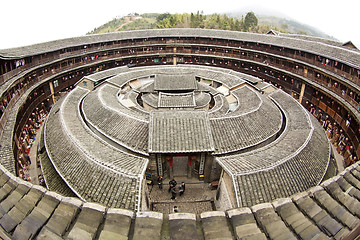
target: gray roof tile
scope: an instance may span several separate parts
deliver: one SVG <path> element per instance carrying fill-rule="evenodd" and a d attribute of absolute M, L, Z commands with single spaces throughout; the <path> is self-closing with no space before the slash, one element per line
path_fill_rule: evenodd
<path fill-rule="evenodd" d="M 154 239 L 160 239 L 163 221 L 163 214 L 159 213 L 145 212 L 140 212 L 136 214 L 136 217 L 134 227 L 133 239 L 137 239 L 140 240 L 145 238 Z"/>
<path fill-rule="evenodd" d="M 316 237 L 327 239 L 326 235 L 311 221 L 302 213 L 290 199 L 286 200 L 290 200 L 285 203 L 277 207 L 275 207 L 277 212 L 287 225 L 291 227 L 301 239 L 312 239 Z"/>
<path fill-rule="evenodd" d="M 46 137 L 45 143 L 47 151 L 53 164 L 66 182 L 79 196 L 88 201 L 98 201 L 110 206 L 134 209 L 137 203 L 136 198 L 139 185 L 137 183 L 138 175 L 141 174 L 146 164 L 146 159 L 127 153 L 121 151 L 107 144 L 103 141 L 89 132 L 79 118 L 80 114 L 72 114 L 77 111 L 79 102 L 87 91 L 83 89 L 77 88 L 70 93 L 65 101 L 54 106 L 52 112 L 48 118 L 45 130 Z M 86 141 L 89 145 L 81 145 Z M 108 196 L 106 199 L 101 195 Z M 52 126 L 63 126 L 60 128 Z"/>
<path fill-rule="evenodd" d="M 195 97 L 193 92 L 189 93 L 180 94 L 162 93 L 163 92 L 159 93 L 158 107 L 161 108 L 193 108 L 196 106 Z"/>
<path fill-rule="evenodd" d="M 329 160 L 330 150 L 327 139 L 317 121 L 309 116 L 303 108 L 294 100 L 281 91 L 278 91 L 272 94 L 272 98 L 281 106 L 287 118 L 287 126 L 282 134 L 277 140 L 266 146 L 254 151 L 216 158 L 225 168 L 231 174 L 235 176 L 235 185 L 238 190 L 237 195 L 239 202 L 239 206 L 251 206 L 255 204 L 270 201 L 278 198 L 291 196 L 297 192 L 306 190 L 309 187 L 317 185 L 322 179 Z"/>
<path fill-rule="evenodd" d="M 348 211 L 341 205 L 339 205 L 337 201 L 332 198 L 331 197 L 325 190 L 320 190 L 313 193 L 314 197 L 324 209 L 325 209 L 336 219 L 343 225 L 351 229 L 355 228 L 360 222 L 360 221 L 357 217 L 353 215 Z M 327 230 L 331 231 L 335 228 L 330 228 Z M 334 234 L 334 232 L 331 233 Z"/>
<path fill-rule="evenodd" d="M 281 113 L 277 107 L 272 102 L 267 99 L 264 99 L 263 103 L 254 111 L 245 114 L 241 114 L 243 107 L 239 107 L 239 113 L 235 112 L 227 115 L 217 117 L 210 115 L 211 130 L 214 137 L 215 151 L 216 154 L 220 154 L 237 151 L 243 149 L 256 145 L 273 136 L 279 131 L 280 131 L 282 122 Z"/>
<path fill-rule="evenodd" d="M 85 99 L 83 103 L 83 109 L 86 121 L 99 130 L 118 143 L 137 152 L 147 155 L 147 148 L 148 140 L 147 136 L 148 132 L 148 118 L 147 114 L 140 114 L 120 105 L 113 92 L 118 90 L 106 85 L 97 91 L 90 93 Z"/>
<path fill-rule="evenodd" d="M 94 207 L 88 205 L 84 205 L 76 221 L 76 222 L 72 228 L 69 233 L 68 238 L 73 239 L 93 239 L 95 236 L 96 232 L 103 220 L 105 208 L 92 208 Z"/>
<path fill-rule="evenodd" d="M 79 207 L 75 205 L 64 202 L 61 202 L 52 215 L 46 225 L 45 228 L 49 229 L 52 232 L 58 235 L 58 236 L 62 236 L 67 230 L 68 232 L 71 223 L 75 218 L 79 210 Z"/>
<path fill-rule="evenodd" d="M 197 232 L 196 225 L 196 220 L 194 219 L 184 219 L 178 218 L 180 219 L 171 219 L 169 220 L 169 224 L 170 238 L 176 240 L 188 239 L 192 239 L 197 240 L 195 239 L 200 239 L 200 237 Z M 174 213 L 174 215 L 179 215 L 183 213 L 181 213 Z M 211 240 L 211 237 L 206 235 L 205 231 L 205 236 L 210 238 Z"/>

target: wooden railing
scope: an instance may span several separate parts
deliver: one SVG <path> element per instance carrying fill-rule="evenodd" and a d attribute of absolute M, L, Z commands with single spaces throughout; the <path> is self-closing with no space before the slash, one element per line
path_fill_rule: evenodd
<path fill-rule="evenodd" d="M 27 91 L 30 86 L 26 85 L 21 90 L 17 91 L 14 97 L 9 101 L 7 106 L 4 111 L 3 115 L 1 116 L 0 123 L 0 139 L 2 136 L 2 134 L 4 130 L 6 122 L 7 122 L 8 116 L 12 108 L 19 98 Z"/>
<path fill-rule="evenodd" d="M 145 51 L 136 51 L 132 53 L 127 52 L 118 54 L 117 51 L 113 51 L 113 53 L 110 57 L 108 54 L 99 54 L 98 58 L 91 61 L 82 61 L 75 63 L 67 64 L 61 67 L 61 61 L 65 61 L 62 59 L 55 62 L 60 66 L 57 68 L 46 72 L 36 77 L 35 81 L 32 81 L 31 86 L 36 83 L 54 74 L 58 73 L 81 66 L 86 66 L 86 65 L 104 61 L 105 60 L 117 61 L 126 58 L 134 58 L 147 57 L 151 58 L 164 54 L 173 54 L 180 57 L 183 54 L 187 54 L 189 58 L 200 57 L 211 59 L 215 57 L 221 57 L 232 58 L 237 61 L 241 62 L 241 60 L 251 60 L 252 62 L 257 62 L 262 63 L 262 57 L 254 57 L 254 54 L 241 54 L 230 49 L 225 48 L 220 51 L 215 51 L 201 50 L 199 46 L 194 46 L 190 49 L 184 49 L 178 48 L 176 52 L 174 52 L 173 47 L 153 50 L 151 48 L 151 43 L 150 41 L 146 43 L 149 44 Z M 306 77 L 323 86 L 329 90 L 337 94 L 342 98 L 349 102 L 355 109 L 358 109 L 358 103 L 349 96 L 345 94 L 339 89 L 333 87 L 329 87 L 324 80 L 319 79 L 312 74 L 308 73 Z M 305 77 L 304 71 L 300 68 L 296 69 L 284 66 L 280 63 L 284 59 L 280 59 L 279 64 L 272 60 L 270 67 L 277 67 L 300 75 Z M 3 131 L 6 120 L 8 116 L 8 110 L 12 107 L 19 97 L 18 93 L 9 103 L 0 121 L 0 130 Z M 61 54 L 61 57 L 70 57 L 77 53 L 77 54 L 82 53 L 89 56 L 89 50 L 82 49 L 74 52 Z M 103 46 L 96 49 L 102 51 L 108 51 L 108 46 Z M 13 74 L 17 73 L 27 68 L 20 67 Z M 26 89 L 20 89 L 21 93 L 24 93 L 29 86 L 28 84 Z M 55 54 L 51 58 L 47 59 L 49 63 L 51 59 L 55 59 Z M 301 57 L 305 61 L 310 59 L 296 55 L 297 57 Z M 274 53 L 278 54 L 278 51 L 273 51 Z M 135 45 L 131 45 L 129 46 L 139 47 Z M 313 64 L 317 64 L 314 59 Z M 229 68 L 232 66 L 223 66 Z M 35 62 L 31 64 L 35 66 Z M 112 47 L 116 46 L 116 44 L 111 46 Z M 185 43 L 189 45 L 189 42 Z M 235 50 L 239 52 L 239 49 Z M 244 52 L 244 49 L 240 50 Z M 276 58 L 273 55 L 272 58 Z M 79 55 L 76 56 L 78 59 Z M 273 52 L 269 50 L 268 52 Z"/>

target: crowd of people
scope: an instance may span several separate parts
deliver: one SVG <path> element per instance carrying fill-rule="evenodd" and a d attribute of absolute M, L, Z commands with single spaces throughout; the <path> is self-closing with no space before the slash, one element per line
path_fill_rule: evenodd
<path fill-rule="evenodd" d="M 178 193 L 180 197 L 181 196 L 184 194 L 186 187 L 185 183 L 183 181 L 177 188 L 177 183 L 175 179 L 173 179 L 169 181 L 169 187 L 168 192 L 171 193 L 171 200 L 175 200 Z M 163 177 L 159 175 L 157 181 L 159 189 L 162 190 L 163 188 Z"/>
<path fill-rule="evenodd" d="M 184 182 L 180 182 L 182 183 L 177 187 L 177 182 L 174 178 L 169 181 L 169 185 L 168 192 L 171 193 L 171 200 L 175 200 L 178 194 L 181 196 L 185 193 L 186 186 Z M 157 184 L 160 190 L 164 189 L 163 188 L 163 178 L 162 176 L 158 176 L 157 180 Z M 147 185 L 151 186 L 151 190 L 152 188 L 155 183 L 151 180 L 150 179 L 147 183 Z M 179 208 L 176 206 L 173 207 L 173 212 L 179 212 Z"/>
<path fill-rule="evenodd" d="M 22 89 L 23 89 L 34 82 L 35 82 L 36 78 L 36 76 L 27 76 L 29 77 L 25 77 L 24 80 L 19 83 L 9 91 L 3 95 L 0 101 L 0 118 L 1 118 L 9 104 L 11 100 L 17 96 L 18 97 L 19 97 L 21 93 L 20 93 Z"/>
<path fill-rule="evenodd" d="M 40 108 L 36 108 L 33 112 L 23 128 L 18 140 L 18 146 L 20 146 L 18 156 L 18 176 L 23 179 L 27 181 L 31 181 L 30 171 L 30 165 L 35 164 L 39 166 L 38 160 L 32 162 L 29 155 L 31 147 L 32 147 L 42 123 L 43 123 L 47 116 L 47 112 L 46 108 L 42 104 Z M 43 185 L 44 183 L 42 175 L 39 175 L 39 184 Z"/>
<path fill-rule="evenodd" d="M 352 143 L 348 137 L 347 138 L 344 131 L 339 124 L 335 121 L 330 119 L 326 113 L 323 113 L 321 109 L 316 109 L 311 103 L 308 108 L 309 112 L 320 122 L 325 130 L 327 135 L 331 142 L 335 147 L 337 152 L 344 157 L 343 167 L 347 167 L 354 163 L 358 161 L 355 149 Z M 349 113 L 346 119 L 346 127 L 349 127 L 352 119 Z"/>
<path fill-rule="evenodd" d="M 175 200 L 177 195 L 178 192 L 181 197 L 184 193 L 185 191 L 185 183 L 183 182 L 179 185 L 178 190 L 178 191 L 176 187 L 177 183 L 175 179 L 173 179 L 169 181 L 169 187 L 168 192 L 172 193 L 171 194 L 171 200 Z"/>

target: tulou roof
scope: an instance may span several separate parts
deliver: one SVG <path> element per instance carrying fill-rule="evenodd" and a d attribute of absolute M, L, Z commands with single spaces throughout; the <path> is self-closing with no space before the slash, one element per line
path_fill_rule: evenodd
<path fill-rule="evenodd" d="M 171 29 L 153 29 L 129 31 L 124 31 L 112 33 L 89 35 L 52 41 L 22 47 L 0 50 L 0 57 L 6 59 L 16 59 L 58 50 L 69 47 L 80 46 L 85 46 L 89 44 L 93 44 L 128 39 L 134 39 L 141 38 L 145 39 L 153 37 L 177 37 L 181 36 L 190 37 L 198 37 L 219 38 L 268 44 L 281 47 L 287 47 L 320 55 L 345 62 L 351 66 L 356 66 L 360 65 L 359 51 L 341 46 L 343 44 L 338 42 L 321 38 L 310 37 L 294 34 L 282 34 L 278 35 L 262 34 L 235 31 L 206 29 L 197 29 L 173 28 Z"/>
<path fill-rule="evenodd" d="M 138 206 L 141 176 L 145 170 L 151 154 L 174 154 L 203 152 L 213 156 L 231 178 L 238 206 L 249 206 L 288 196 L 316 185 L 320 183 L 326 171 L 330 158 L 330 147 L 322 128 L 299 103 L 281 90 L 271 91 L 267 94 L 252 85 L 256 79 L 225 69 L 187 65 L 188 66 L 166 66 L 129 68 L 122 68 L 102 73 L 101 78 L 106 79 L 92 91 L 78 87 L 67 95 L 63 102 L 54 106 L 46 125 L 44 140 L 49 160 L 62 178 L 56 181 L 68 186 L 60 190 L 66 193 L 70 190 L 81 198 L 100 202 L 108 206 L 123 206 L 134 210 Z M 80 169 L 92 179 L 97 182 L 95 187 L 88 183 L 86 177 L 71 169 Z M 226 96 L 211 85 L 222 86 L 228 90 Z M 103 199 L 100 192 L 105 192 L 112 197 Z M 125 182 L 129 187 L 123 189 L 118 186 Z M 120 200 L 117 191 L 124 191 Z M 268 86 L 260 82 L 261 89 Z M 180 89 L 181 83 L 188 87 Z M 156 84 L 163 88 L 155 88 Z M 170 91 L 172 85 L 175 89 Z M 49 171 L 54 172 L 49 166 Z"/>
<path fill-rule="evenodd" d="M 153 37 L 159 37 L 154 45 L 181 46 L 181 36 L 202 47 L 204 37 L 226 45 L 226 41 L 261 44 L 280 50 L 284 48 L 321 55 L 357 68 L 360 64 L 359 52 L 351 42 L 345 43 L 306 36 L 292 35 L 271 31 L 268 35 L 230 31 L 202 29 L 156 29 L 93 35 L 66 39 L 17 48 L 0 50 L 0 59 L 14 60 L 46 53 L 50 57 L 60 54 L 59 64 L 64 60 L 70 66 L 48 77 L 26 86 L 26 91 L 7 107 L 7 118 L 0 141 L 0 239 L 243 239 L 341 239 L 356 238 L 360 228 L 360 166 L 358 161 L 336 176 L 323 182 L 329 167 L 331 147 L 322 127 L 295 99 L 258 78 L 219 67 L 200 66 L 205 63 L 173 66 L 132 64 L 88 75 L 83 78 L 93 82 L 95 89 L 89 91 L 79 85 L 54 104 L 44 126 L 42 135 L 38 137 L 40 162 L 47 188 L 26 182 L 15 176 L 14 147 L 22 109 L 32 91 L 68 72 L 100 63 L 110 67 L 112 61 L 125 60 L 111 57 L 113 49 L 122 48 L 121 40 L 125 40 L 128 48 L 138 47 Z M 191 152 L 202 152 L 199 163 L 205 163 L 205 177 L 221 174 L 217 196 L 226 210 L 205 212 L 198 214 L 181 212 L 166 214 L 142 210 L 149 209 L 148 191 L 144 191 L 146 170 L 156 171 L 155 167 L 162 159 L 161 154 L 192 156 Z M 109 57 L 90 64 L 75 67 L 66 59 L 100 51 L 109 51 Z M 52 60 L 24 70 L 0 86 L 0 91 L 4 93 L 28 74 L 44 70 Z M 325 91 L 347 109 L 353 108 L 347 100 L 317 83 L 311 82 L 312 87 Z M 324 68 L 312 66 L 315 71 L 320 70 L 339 79 L 356 89 L 355 83 Z M 79 55 L 66 52 L 67 48 L 79 50 Z M 128 58 L 135 61 L 143 55 L 134 54 Z M 312 80 L 298 76 L 306 84 Z M 358 112 L 353 109 L 354 117 L 360 120 Z M 62 49 L 67 53 L 54 52 Z M 87 44 L 99 44 L 91 47 Z"/>

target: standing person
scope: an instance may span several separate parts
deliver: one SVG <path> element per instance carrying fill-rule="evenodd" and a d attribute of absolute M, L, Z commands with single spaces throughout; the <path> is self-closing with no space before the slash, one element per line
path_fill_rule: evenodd
<path fill-rule="evenodd" d="M 183 196 L 181 195 L 185 192 L 184 191 L 182 187 L 182 185 L 180 185 L 179 188 L 179 196 Z"/>
<path fill-rule="evenodd" d="M 169 181 L 169 187 L 168 192 L 171 192 L 171 190 L 173 187 L 174 189 L 177 183 L 175 180 L 176 179 L 173 179 Z"/>
<path fill-rule="evenodd" d="M 175 213 L 179 212 L 179 210 L 177 206 L 174 206 L 173 209 L 174 214 Z"/>
<path fill-rule="evenodd" d="M 172 195 L 171 200 L 175 200 L 177 192 L 176 193 L 176 188 L 174 187 L 171 188 L 171 193 Z"/>
<path fill-rule="evenodd" d="M 31 160 L 28 154 L 26 153 L 25 152 L 24 156 L 26 160 L 28 165 L 32 164 L 31 163 Z"/>
<path fill-rule="evenodd" d="M 158 176 L 158 186 L 161 191 L 163 187 L 163 181 L 162 176 Z"/>
<path fill-rule="evenodd" d="M 179 195 L 182 196 L 182 195 L 185 191 L 185 184 L 183 181 L 179 187 Z"/>
<path fill-rule="evenodd" d="M 330 122 L 327 126 L 326 131 L 328 138 L 331 139 L 332 137 L 332 126 Z"/>
<path fill-rule="evenodd" d="M 149 180 L 147 183 L 148 186 L 150 186 L 150 192 L 153 188 L 154 184 L 153 180 Z"/>
<path fill-rule="evenodd" d="M 349 148 L 350 156 L 351 158 L 355 157 L 355 150 L 353 146 L 351 145 Z"/>

